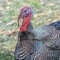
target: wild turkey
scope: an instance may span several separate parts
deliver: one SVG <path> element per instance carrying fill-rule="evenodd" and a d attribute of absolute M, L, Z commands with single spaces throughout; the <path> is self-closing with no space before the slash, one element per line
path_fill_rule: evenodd
<path fill-rule="evenodd" d="M 31 22 L 32 21 L 30 21 L 32 17 L 33 13 L 32 14 L 32 9 L 29 7 L 25 7 L 23 8 L 22 8 L 20 13 L 18 17 L 18 26 L 19 24 L 19 19 L 22 18 L 23 20 L 22 26 L 21 27 L 19 31 L 17 44 L 15 50 L 15 60 L 59 60 L 60 58 L 60 30 L 59 32 L 60 28 L 59 30 L 60 27 L 60 23 L 59 25 L 60 21 L 58 22 L 53 23 L 49 25 L 44 25 L 46 26 L 39 27 L 35 29 L 34 30 Z"/>

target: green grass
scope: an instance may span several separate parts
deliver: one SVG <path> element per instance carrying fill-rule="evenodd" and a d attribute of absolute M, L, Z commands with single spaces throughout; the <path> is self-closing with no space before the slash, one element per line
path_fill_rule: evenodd
<path fill-rule="evenodd" d="M 8 50 L 4 50 L 4 53 L 0 53 L 0 60 L 14 60 L 14 56 L 12 55 L 13 53 L 12 52 L 8 52 Z"/>

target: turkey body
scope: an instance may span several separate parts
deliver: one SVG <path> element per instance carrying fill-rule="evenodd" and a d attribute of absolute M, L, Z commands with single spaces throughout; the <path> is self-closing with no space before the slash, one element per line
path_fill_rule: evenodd
<path fill-rule="evenodd" d="M 55 25 L 53 22 L 52 24 L 40 27 L 37 28 L 30 31 L 29 33 L 29 31 L 31 28 L 30 27 L 32 26 L 30 24 L 29 27 L 30 29 L 28 31 L 28 32 L 19 33 L 21 32 L 19 32 L 18 36 L 18 40 L 15 51 L 15 59 L 18 60 L 59 60 L 60 58 L 60 32 L 58 28 L 60 28 L 56 25 L 60 25 L 60 24 L 55 23 Z"/>
<path fill-rule="evenodd" d="M 60 50 L 55 50 L 55 49 L 53 49 L 48 46 L 37 40 L 25 39 L 24 40 L 20 41 L 20 44 L 19 41 L 18 42 L 19 44 L 18 43 L 16 48 L 15 55 L 16 55 L 16 60 L 59 60 L 60 57 Z M 43 39 L 44 40 L 44 39 Z M 18 46 L 19 45 L 19 46 Z"/>

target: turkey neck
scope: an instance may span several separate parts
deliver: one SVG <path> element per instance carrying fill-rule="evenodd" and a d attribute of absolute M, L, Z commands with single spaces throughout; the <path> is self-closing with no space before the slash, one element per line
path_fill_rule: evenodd
<path fill-rule="evenodd" d="M 21 25 L 20 29 L 20 32 L 26 32 L 31 20 L 31 13 L 29 16 L 25 17 L 23 17 L 22 27 Z"/>

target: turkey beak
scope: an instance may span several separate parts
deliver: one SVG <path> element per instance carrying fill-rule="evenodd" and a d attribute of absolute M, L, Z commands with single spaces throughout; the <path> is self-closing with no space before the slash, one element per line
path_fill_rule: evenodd
<path fill-rule="evenodd" d="M 18 16 L 18 28 L 19 26 L 19 21 L 21 18 L 21 14 L 22 16 L 21 12 Z"/>

